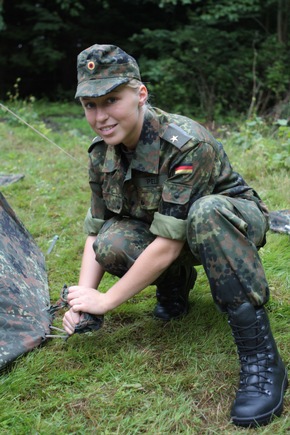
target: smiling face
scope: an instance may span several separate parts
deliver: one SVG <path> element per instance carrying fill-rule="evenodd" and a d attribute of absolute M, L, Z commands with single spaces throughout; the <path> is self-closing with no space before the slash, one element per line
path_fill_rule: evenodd
<path fill-rule="evenodd" d="M 130 149 L 135 149 L 140 136 L 144 117 L 144 105 L 148 97 L 147 88 L 142 84 L 137 89 L 124 85 L 118 87 L 111 92 L 103 96 L 95 98 L 89 97 L 82 97 L 81 102 L 84 109 L 86 118 L 89 124 L 96 133 L 109 145 L 114 146 L 121 143 Z"/>

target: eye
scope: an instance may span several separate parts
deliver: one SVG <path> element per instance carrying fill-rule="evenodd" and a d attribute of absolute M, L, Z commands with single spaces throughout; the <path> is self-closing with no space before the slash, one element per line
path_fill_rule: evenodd
<path fill-rule="evenodd" d="M 117 102 L 117 98 L 115 97 L 114 97 L 110 96 L 112 97 L 107 98 L 106 102 L 108 105 L 115 104 L 113 103 Z"/>
<path fill-rule="evenodd" d="M 84 108 L 88 110 L 92 109 L 96 107 L 96 104 L 94 102 L 90 101 L 87 101 L 83 102 L 83 104 Z"/>

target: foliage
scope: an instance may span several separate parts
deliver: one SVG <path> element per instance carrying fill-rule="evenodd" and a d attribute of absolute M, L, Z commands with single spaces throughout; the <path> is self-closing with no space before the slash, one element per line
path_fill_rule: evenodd
<path fill-rule="evenodd" d="M 56 4 L 60 6 L 61 9 L 67 11 L 69 15 L 73 17 L 74 16 L 78 17 L 84 9 L 84 5 L 78 0 L 56 0 Z"/>
<path fill-rule="evenodd" d="M 260 117 L 247 120 L 244 124 L 242 124 L 239 130 L 230 134 L 231 142 L 239 146 L 243 152 L 249 152 L 252 150 L 259 151 L 258 159 L 263 161 L 267 172 L 279 169 L 290 169 L 290 128 L 287 124 L 287 120 L 280 119 L 274 124 L 267 124 L 264 119 Z M 265 135 L 269 137 L 265 140 Z"/>
<path fill-rule="evenodd" d="M 164 324 L 153 319 L 151 313 L 155 303 L 155 288 L 149 287 L 129 301 L 107 315 L 103 329 L 95 333 L 74 336 L 65 342 L 56 339 L 20 358 L 0 376 L 0 431 L 2 435 L 107 434 L 182 434 L 251 435 L 253 430 L 239 429 L 229 423 L 229 410 L 235 393 L 239 370 L 235 346 L 225 317 L 218 312 L 213 304 L 207 279 L 203 270 L 199 266 L 197 286 L 190 294 L 191 308 L 189 315 L 181 321 Z M 22 181 L 3 188 L 3 194 L 45 254 L 52 302 L 56 301 L 64 281 L 69 285 L 77 281 L 84 240 L 82 224 L 89 202 L 86 149 L 93 135 L 84 119 L 81 108 L 76 104 L 57 104 L 44 101 L 32 101 L 25 121 L 35 126 L 44 123 L 49 138 L 71 156 L 46 141 L 23 123 L 12 121 L 10 112 L 0 112 L 1 156 L 1 171 L 5 173 L 24 173 L 25 177 Z M 237 120 L 235 130 L 229 126 L 221 128 L 219 132 L 234 167 L 239 170 L 267 202 L 272 211 L 289 207 L 290 178 L 288 169 L 264 160 L 264 154 L 270 145 L 274 153 L 280 149 L 280 133 L 284 141 L 289 140 L 289 129 L 280 121 L 275 127 L 258 118 L 245 124 Z M 287 363 L 290 359 L 289 345 L 290 267 L 289 236 L 268 232 L 268 244 L 260 252 L 270 285 L 272 296 L 268 305 L 272 327 L 281 353 Z M 268 426 L 254 431 L 258 434 L 288 433 L 290 404 L 288 390 L 283 415 Z M 21 107 L 27 108 L 27 102 L 10 101 L 10 108 L 18 114 Z M 113 285 L 116 278 L 106 275 L 101 287 L 102 292 Z M 57 234 L 60 238 L 50 255 L 46 254 L 52 238 Z M 61 314 L 56 319 L 56 325 L 61 326 Z M 239 135 L 246 140 L 238 142 Z"/>
<path fill-rule="evenodd" d="M 0 31 L 5 29 L 5 24 L 3 18 L 3 0 L 1 0 L 0 3 Z"/>
<path fill-rule="evenodd" d="M 289 169 L 290 169 L 290 128 L 287 124 L 287 120 L 282 119 L 277 121 L 278 126 L 279 124 L 278 133 L 278 137 L 281 143 L 281 149 L 279 153 L 275 154 L 275 160 L 277 164 L 281 167 L 285 167 Z"/>
<path fill-rule="evenodd" d="M 144 57 L 140 58 L 141 71 L 145 71 L 145 82 L 148 78 L 151 90 L 159 106 L 164 107 L 168 110 L 181 112 L 196 116 L 200 114 L 208 120 L 217 119 L 226 108 L 228 113 L 235 110 L 245 111 L 250 103 L 245 97 L 237 101 L 238 95 L 251 86 L 251 77 L 247 73 L 251 67 L 251 56 L 245 52 L 245 48 L 240 43 L 240 37 L 247 38 L 246 33 L 220 31 L 213 27 L 209 27 L 205 35 L 201 38 L 204 28 L 196 18 L 192 15 L 190 24 L 174 31 L 156 30 L 157 31 L 143 30 L 143 35 L 136 35 L 133 40 L 148 53 L 148 59 L 153 53 L 152 47 L 154 47 L 154 56 L 158 58 L 158 63 L 154 60 L 148 60 Z M 241 79 L 237 81 L 237 76 L 231 73 L 238 69 L 241 73 Z M 154 46 L 154 41 L 158 41 L 158 45 Z M 223 50 L 226 45 L 228 50 Z"/>
<path fill-rule="evenodd" d="M 214 0 L 207 0 L 204 5 L 201 5 L 201 9 L 204 11 L 200 18 L 209 24 L 217 24 L 222 21 L 239 22 L 241 18 L 248 17 L 252 18 L 259 17 L 260 13 L 260 4 L 259 0 L 245 0 L 238 2 L 233 2 L 230 0 L 224 0 L 217 2 Z"/>
<path fill-rule="evenodd" d="M 140 63 L 145 81 L 150 82 L 152 97 L 157 105 L 176 112 L 184 112 L 195 115 L 208 121 L 216 120 L 228 114 L 262 115 L 271 113 L 281 101 L 289 101 L 289 72 L 290 67 L 289 42 L 290 9 L 288 0 L 244 0 L 239 2 L 207 0 L 123 0 L 38 0 L 36 4 L 31 0 L 19 0 L 15 2 L 5 0 L 0 15 L 0 30 L 3 42 L 0 47 L 1 97 L 5 100 L 17 77 L 21 77 L 20 96 L 26 98 L 31 95 L 52 100 L 73 100 L 76 81 L 76 57 L 81 50 L 95 43 L 113 43 L 120 46 L 137 58 Z"/>
<path fill-rule="evenodd" d="M 254 106 L 252 110 L 257 113 L 264 113 L 268 107 L 273 105 L 289 92 L 289 75 L 286 71 L 290 68 L 289 49 L 278 42 L 274 34 L 267 35 L 253 25 L 260 7 L 258 2 L 250 1 L 242 3 L 222 2 L 208 2 L 195 11 L 188 11 L 188 23 L 172 30 L 156 29 L 158 30 L 143 29 L 142 33 L 133 36 L 132 40 L 142 49 L 143 55 L 140 60 L 141 69 L 150 83 L 156 101 L 171 111 L 180 111 L 199 116 L 199 112 L 209 121 L 231 113 L 242 113 L 246 114 L 251 104 L 251 99 L 254 98 Z M 273 62 L 273 52 L 279 53 Z M 238 22 L 233 27 L 232 22 Z M 252 8 L 249 16 L 250 4 Z"/>

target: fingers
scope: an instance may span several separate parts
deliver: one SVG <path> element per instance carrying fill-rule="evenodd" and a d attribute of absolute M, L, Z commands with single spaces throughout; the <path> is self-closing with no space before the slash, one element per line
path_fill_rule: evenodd
<path fill-rule="evenodd" d="M 68 288 L 68 291 L 67 300 L 70 301 L 75 298 L 79 291 L 80 291 L 81 287 L 77 286 L 72 286 Z"/>
<path fill-rule="evenodd" d="M 75 313 L 81 312 L 82 311 L 86 311 L 86 306 L 84 303 L 84 297 L 83 295 L 78 293 L 79 292 L 74 292 L 68 300 L 70 306 L 72 311 Z"/>
<path fill-rule="evenodd" d="M 67 300 L 69 304 L 73 311 L 74 312 L 76 313 L 83 310 L 81 308 L 82 296 L 85 290 L 81 287 L 77 286 L 70 286 L 68 290 Z"/>
<path fill-rule="evenodd" d="M 68 288 L 68 294 L 67 298 L 69 302 L 77 298 L 81 297 L 86 294 L 86 293 L 91 291 L 96 292 L 96 290 L 91 288 L 80 286 L 72 286 Z"/>
<path fill-rule="evenodd" d="M 72 309 L 70 309 L 70 310 L 66 312 L 63 318 L 63 326 L 66 332 L 70 335 L 74 334 L 76 323 L 77 325 L 80 321 L 81 314 L 78 312 L 76 312 Z"/>
<path fill-rule="evenodd" d="M 105 314 L 108 310 L 107 305 L 107 297 L 106 293 L 101 293 L 97 290 L 93 288 L 86 287 L 80 286 L 73 286 L 68 288 L 68 293 L 67 300 L 69 305 L 74 313 L 82 312 L 86 312 L 92 314 L 101 315 Z"/>

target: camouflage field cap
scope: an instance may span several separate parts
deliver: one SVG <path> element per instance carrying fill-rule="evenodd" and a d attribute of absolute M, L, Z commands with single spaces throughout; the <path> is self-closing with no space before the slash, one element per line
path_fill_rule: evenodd
<path fill-rule="evenodd" d="M 136 79 L 141 81 L 140 71 L 136 60 L 118 47 L 113 45 L 100 45 L 96 44 L 81 52 L 78 56 L 77 60 L 78 80 L 78 84 L 75 98 L 82 97 L 97 97 L 102 96 L 110 92 L 119 85 L 127 83 L 132 79 Z"/>

